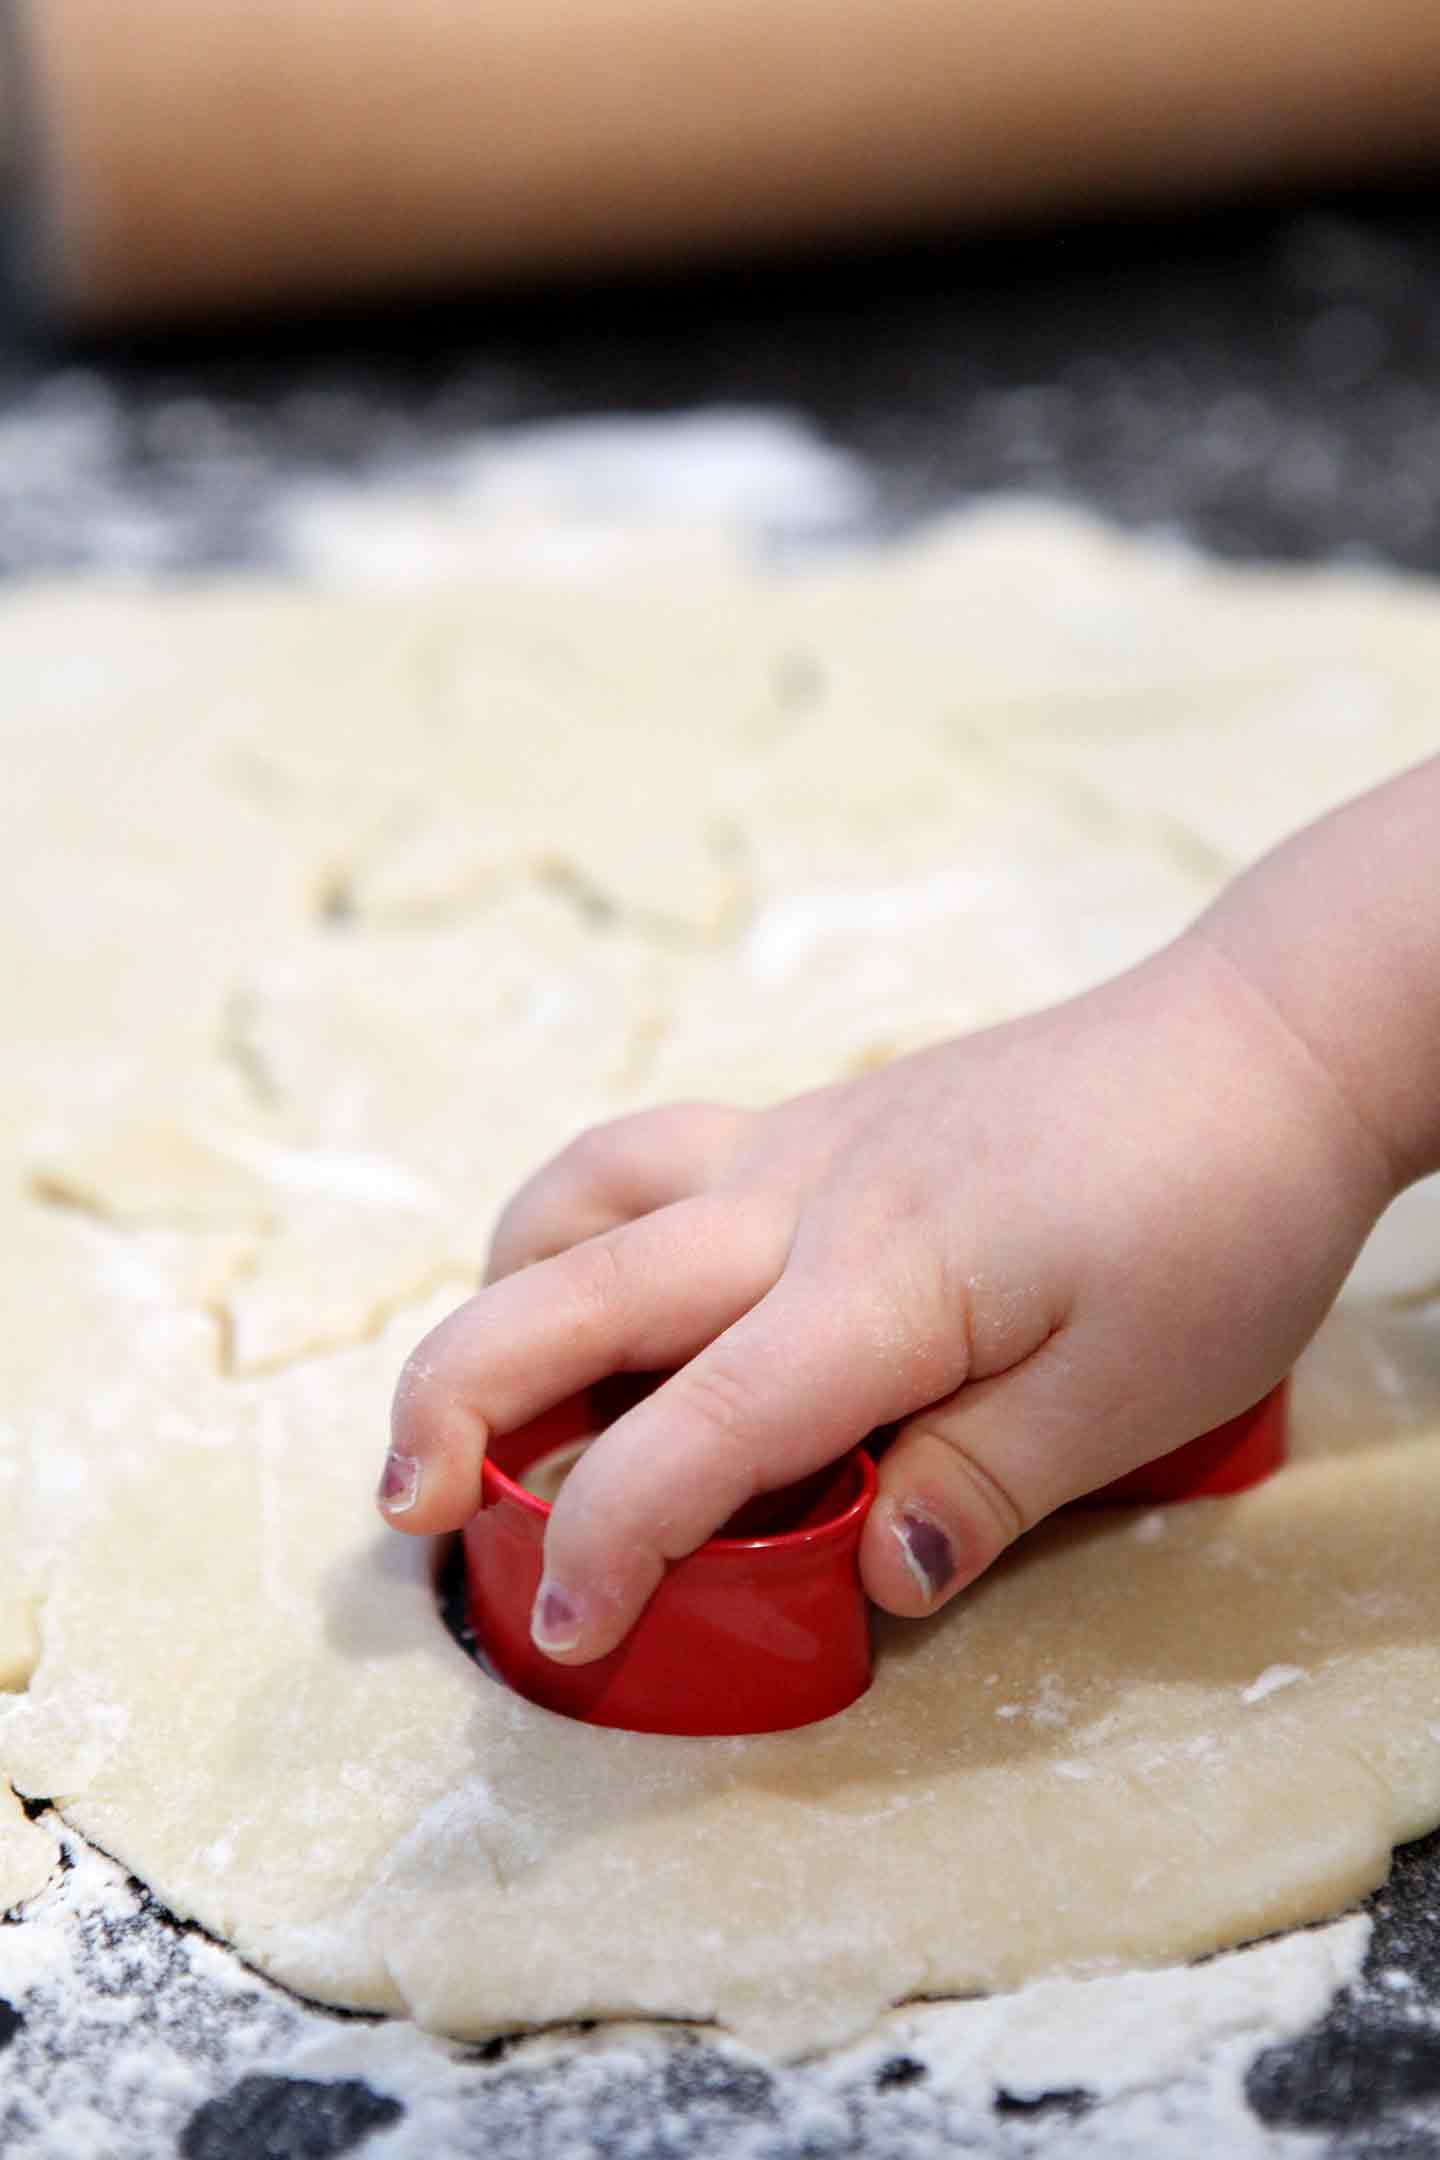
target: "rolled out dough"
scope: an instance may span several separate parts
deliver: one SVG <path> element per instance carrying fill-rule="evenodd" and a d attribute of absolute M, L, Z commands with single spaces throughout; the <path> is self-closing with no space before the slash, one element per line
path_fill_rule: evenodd
<path fill-rule="evenodd" d="M 530 1465 L 519 1475 L 517 1482 L 526 1490 L 551 1504 L 556 1499 L 570 1471 L 589 1445 L 587 1440 L 569 1442 L 562 1447 L 551 1450 Z"/>
<path fill-rule="evenodd" d="M 0 918 L 3 1333 L 0 1337 L 0 1769 L 262 1968 L 318 1999 L 400 2012 L 455 2035 L 608 2012 L 713 2018 L 781 2054 L 842 2041 L 900 1998 L 1007 1987 L 1039 1972 L 1173 1959 L 1335 1911 L 1382 1877 L 1391 1845 L 1440 1820 L 1440 1210 L 1413 1195 L 1301 1370 L 1295 1463 L 1259 1492 L 1171 1512 L 1098 1514 L 1042 1530 L 933 1624 L 881 1624 L 872 1692 L 830 1724 L 760 1740 L 672 1741 L 572 1726 L 511 1697 L 467 1661 L 436 1617 L 427 1553 L 379 1529 L 369 1499 L 393 1371 L 421 1329 L 467 1290 L 505 1191 L 581 1123 L 672 1094 L 764 1099 L 1094 982 L 1176 931 L 1233 868 L 1279 833 L 1440 743 L 1440 598 L 1366 573 L 1229 572 L 1050 512 L 998 508 L 895 551 L 772 576 L 714 556 L 571 590 L 498 580 L 419 598 L 256 589 L 22 590 L 0 605 L 0 831 L 14 903 Z M 4 1803 L 0 1872 L 22 1827 Z"/>
<path fill-rule="evenodd" d="M 51 1830 L 27 1819 L 21 1804 L 8 1786 L 0 1785 L 0 1912 L 14 1908 L 43 1888 L 58 1862 L 58 1842 Z"/>

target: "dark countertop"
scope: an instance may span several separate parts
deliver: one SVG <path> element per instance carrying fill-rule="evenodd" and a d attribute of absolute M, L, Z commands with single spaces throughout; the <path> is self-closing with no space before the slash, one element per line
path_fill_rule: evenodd
<path fill-rule="evenodd" d="M 14 308 L 0 299 L 0 418 L 73 395 L 78 378 L 102 386 L 117 429 L 102 471 L 78 456 L 50 476 L 0 462 L 0 569 L 25 571 L 94 559 L 85 489 L 124 485 L 135 510 L 165 528 L 167 558 L 188 565 L 251 558 L 266 490 L 279 471 L 359 473 L 479 427 L 587 412 L 653 414 L 713 403 L 788 407 L 874 469 L 882 523 L 899 524 L 981 492 L 1017 487 L 1078 500 L 1134 526 L 1178 529 L 1226 555 L 1300 558 L 1353 554 L 1424 570 L 1440 568 L 1440 193 L 1412 192 L 1245 207 L 1169 221 L 1040 233 L 636 285 L 349 315 L 252 334 L 64 352 L 22 342 Z"/>
<path fill-rule="evenodd" d="M 1356 557 L 1436 572 L 1440 558 L 1440 189 L 1413 189 L 943 246 L 620 287 L 356 314 L 266 331 L 67 351 L 21 333 L 16 309 L 0 300 L 0 574 L 92 565 L 191 568 L 264 560 L 269 495 L 298 472 L 364 479 L 479 429 L 583 413 L 660 414 L 705 405 L 784 407 L 863 460 L 875 477 L 877 526 L 891 530 L 977 494 L 1015 487 L 1076 501 L 1137 527 L 1180 532 L 1232 557 Z M 1440 2155 L 1440 1833 L 1401 1855 L 1392 1885 L 1377 1897 L 1369 1985 L 1342 1999 L 1312 2034 L 1259 2058 L 1246 2081 L 1251 2110 L 1274 2129 L 1312 2133 L 1306 2150 L 1342 2155 Z M 1103 2114 L 1084 2093 L 1007 2103 L 963 2145 L 900 2058 L 853 2109 L 844 2141 L 814 2144 L 784 2126 L 784 2075 L 739 2074 L 702 2046 L 674 2089 L 635 2092 L 635 2120 L 664 2103 L 667 2128 L 648 2144 L 595 2125 L 566 2152 L 725 2153 L 736 2124 L 774 2118 L 771 2154 L 1067 2151 L 1083 2118 L 1087 2152 L 1104 2151 Z M 209 2159 L 343 2153 L 393 2122 L 396 2104 L 353 2084 L 249 2075 L 194 2112 L 179 2149 Z M 35 2012 L 7 2017 L 0 2004 L 0 2045 L 16 2099 L 0 2115 L 0 2150 L 18 2156 L 59 2148 L 26 2141 L 54 2043 Z M 549 2150 L 503 2064 L 476 2076 L 473 2149 L 502 2159 Z M 148 1906 L 134 1921 L 159 1945 L 174 1925 Z"/>

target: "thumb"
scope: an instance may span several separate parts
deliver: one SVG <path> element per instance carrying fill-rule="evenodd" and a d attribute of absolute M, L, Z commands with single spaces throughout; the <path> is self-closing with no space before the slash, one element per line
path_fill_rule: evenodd
<path fill-rule="evenodd" d="M 1175 1405 L 1152 1396 L 1144 1402 L 1126 1375 L 1094 1370 L 1062 1329 L 1027 1359 L 999 1376 L 972 1383 L 905 1421 L 879 1463 L 878 1493 L 861 1541 L 861 1570 L 868 1594 L 881 1608 L 906 1617 L 929 1613 L 984 1572 L 1012 1542 L 1052 1510 L 1189 1438 L 1193 1433 L 1174 1429 Z"/>

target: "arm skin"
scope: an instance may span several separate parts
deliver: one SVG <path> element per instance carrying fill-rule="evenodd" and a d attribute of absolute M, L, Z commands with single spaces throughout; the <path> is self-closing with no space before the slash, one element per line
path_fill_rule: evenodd
<path fill-rule="evenodd" d="M 535 1638 L 560 1661 L 583 1663 L 619 1642 L 663 1574 L 753 1494 L 806 1474 L 883 1424 L 898 1423 L 860 1553 L 869 1595 L 900 1615 L 932 1612 L 1049 1510 L 1240 1411 L 1285 1373 L 1328 1309 L 1374 1220 L 1403 1186 L 1440 1165 L 1440 758 L 1303 831 L 1246 874 L 1175 944 L 1100 989 L 1020 1021 L 938 1045 L 873 1074 L 757 1113 L 697 1104 L 650 1111 L 585 1134 L 520 1190 L 497 1227 L 488 1285 L 429 1335 L 401 1373 L 380 1505 L 396 1527 L 428 1534 L 460 1526 L 476 1509 L 485 1441 L 612 1371 L 674 1369 L 676 1376 L 602 1435 L 566 1482 L 549 1527 Z"/>

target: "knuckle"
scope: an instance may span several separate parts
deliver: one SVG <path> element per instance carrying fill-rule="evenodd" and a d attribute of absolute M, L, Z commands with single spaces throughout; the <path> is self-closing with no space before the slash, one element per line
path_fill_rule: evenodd
<path fill-rule="evenodd" d="M 530 1244 L 532 1230 L 537 1218 L 537 1198 L 535 1182 L 531 1181 L 517 1192 L 506 1204 L 497 1218 L 491 1241 L 491 1253 L 500 1254 L 523 1250 Z"/>
<path fill-rule="evenodd" d="M 572 1248 L 566 1256 L 568 1294 L 574 1309 L 575 1324 L 583 1330 L 612 1332 L 618 1315 L 627 1307 L 629 1289 L 628 1276 L 616 1236 L 604 1235 Z"/>
<path fill-rule="evenodd" d="M 855 1226 L 836 1222 L 832 1215 L 819 1226 L 819 1235 L 797 1237 L 793 1257 L 795 1274 L 819 1288 L 829 1308 L 846 1314 L 848 1344 L 874 1370 L 894 1371 L 910 1404 L 934 1403 L 951 1395 L 970 1378 L 974 1365 L 973 1298 L 969 1287 L 930 1238 L 911 1238 L 886 1225 L 886 1231 L 855 1234 Z"/>
<path fill-rule="evenodd" d="M 599 1125 L 584 1130 L 528 1179 L 511 1197 L 497 1218 L 490 1251 L 512 1261 L 517 1254 L 533 1260 L 563 1246 L 578 1234 L 574 1223 L 587 1207 L 602 1201 L 614 1169 L 616 1150 L 613 1126 Z"/>
<path fill-rule="evenodd" d="M 913 1425 L 910 1432 L 915 1440 L 932 1442 L 945 1454 L 951 1480 L 962 1487 L 966 1500 L 976 1504 L 997 1531 L 1001 1546 L 1008 1546 L 1032 1526 L 1034 1518 L 1000 1476 L 964 1445 L 958 1434 L 940 1420 Z"/>
<path fill-rule="evenodd" d="M 651 1115 L 663 1120 L 669 1132 L 693 1144 L 698 1144 L 722 1157 L 732 1152 L 751 1115 L 731 1103 L 690 1099 L 672 1104 Z"/>
<path fill-rule="evenodd" d="M 925 1278 L 935 1322 L 963 1345 L 967 1372 L 973 1362 L 978 1282 L 975 1251 L 971 1239 L 963 1234 L 957 1237 L 950 1223 L 939 1225 L 928 1246 L 930 1264 Z"/>
<path fill-rule="evenodd" d="M 912 1253 L 910 1267 L 894 1271 L 910 1333 L 915 1363 L 914 1379 L 926 1390 L 921 1399 L 935 1400 L 964 1386 L 975 1368 L 975 1291 L 968 1269 L 953 1259 L 941 1238 L 927 1240 L 920 1251 Z"/>
<path fill-rule="evenodd" d="M 753 1435 L 757 1406 L 754 1385 L 725 1353 L 715 1350 L 693 1364 L 685 1375 L 684 1406 L 687 1417 L 695 1418 L 724 1439 L 736 1442 Z"/>
<path fill-rule="evenodd" d="M 587 1188 L 602 1187 L 609 1174 L 621 1144 L 621 1121 L 596 1124 L 582 1129 L 540 1175 L 544 1179 L 557 1178 L 576 1182 Z"/>

